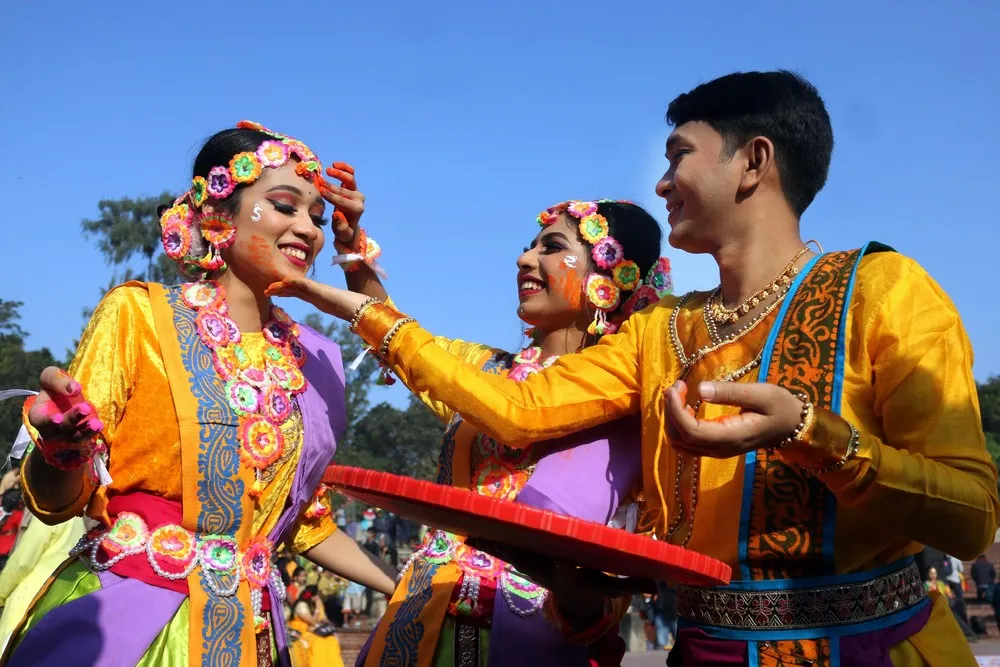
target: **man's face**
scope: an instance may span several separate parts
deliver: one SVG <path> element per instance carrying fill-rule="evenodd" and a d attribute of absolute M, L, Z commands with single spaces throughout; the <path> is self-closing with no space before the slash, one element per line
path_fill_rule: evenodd
<path fill-rule="evenodd" d="M 666 201 L 670 231 L 668 239 L 672 247 L 693 253 L 713 252 L 725 234 L 725 224 L 737 201 L 742 171 L 742 161 L 733 156 L 724 155 L 724 138 L 705 122 L 693 121 L 677 127 L 667 139 L 666 154 L 670 166 L 656 186 L 656 193 Z"/>

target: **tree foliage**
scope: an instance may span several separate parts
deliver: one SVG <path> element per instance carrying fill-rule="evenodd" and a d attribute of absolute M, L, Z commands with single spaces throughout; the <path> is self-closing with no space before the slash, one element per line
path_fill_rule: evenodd
<path fill-rule="evenodd" d="M 107 264 L 116 269 L 114 283 L 125 282 L 117 273 L 118 269 L 130 267 L 138 260 L 140 267 L 130 278 L 170 284 L 178 281 L 180 275 L 174 263 L 162 251 L 158 210 L 161 205 L 170 205 L 177 196 L 165 191 L 160 196 L 106 200 L 98 202 L 99 216 L 93 220 L 82 220 L 81 227 L 84 235 L 95 240 L 98 249 L 104 257 Z"/>
<path fill-rule="evenodd" d="M 990 378 L 986 383 L 977 384 L 978 393 L 984 431 L 988 434 L 993 434 L 995 441 L 1000 441 L 1000 376 Z"/>
<path fill-rule="evenodd" d="M 354 426 L 350 449 L 338 457 L 338 462 L 347 465 L 356 465 L 432 481 L 436 476 L 438 457 L 444 429 L 437 417 L 416 397 L 410 395 L 408 407 L 404 410 L 400 410 L 387 403 L 380 403 L 371 408 Z"/>
<path fill-rule="evenodd" d="M 992 457 L 995 464 L 1000 468 L 1000 377 L 991 377 L 986 383 L 977 383 L 977 391 L 980 405 L 983 429 L 985 434 L 987 449 Z M 998 492 L 1000 492 L 1000 481 L 998 481 Z"/>
<path fill-rule="evenodd" d="M 27 333 L 19 326 L 21 302 L 0 300 L 0 389 L 17 388 L 38 390 L 40 372 L 47 366 L 60 364 L 47 348 L 36 350 L 25 350 L 25 340 Z M 21 425 L 21 400 L 11 399 L 0 403 L 0 460 L 6 461 L 7 455 Z"/>

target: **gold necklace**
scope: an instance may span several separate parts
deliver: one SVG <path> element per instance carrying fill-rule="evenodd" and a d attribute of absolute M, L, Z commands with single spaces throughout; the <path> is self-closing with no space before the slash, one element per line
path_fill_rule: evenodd
<path fill-rule="evenodd" d="M 721 285 L 719 289 L 720 298 L 710 301 L 706 306 L 707 315 L 718 324 L 734 324 L 741 318 L 745 316 L 755 308 L 770 295 L 776 293 L 783 288 L 790 286 L 799 269 L 795 266 L 798 261 L 808 250 L 808 246 L 804 246 L 789 262 L 778 276 L 748 298 L 731 309 L 724 306 L 721 297 Z"/>
<path fill-rule="evenodd" d="M 721 288 L 716 288 L 709 297 L 703 310 L 703 318 L 711 340 L 717 344 L 726 344 L 740 338 L 755 327 L 781 304 L 791 288 L 791 282 L 780 289 L 774 301 L 742 326 L 723 338 L 719 334 L 716 321 L 707 314 L 712 303 L 721 303 Z"/>
<path fill-rule="evenodd" d="M 787 288 L 775 302 L 743 327 L 718 342 L 702 347 L 689 357 L 680 338 L 677 324 L 680 311 L 693 295 L 694 291 L 684 295 L 677 304 L 672 312 L 669 324 L 672 348 L 683 366 L 678 378 L 684 381 L 696 363 L 715 351 L 742 338 L 757 327 L 787 294 Z M 681 488 L 685 459 L 685 455 L 678 452 L 675 471 L 674 496 L 676 514 L 667 529 L 666 539 L 670 540 L 683 524 L 687 513 L 681 498 Z M 700 456 L 692 462 L 692 474 L 690 494 L 691 518 L 689 528 L 679 546 L 686 546 L 693 534 L 698 494 L 698 485 L 700 474 Z M 761 366 L 763 347 L 753 360 L 719 379 L 720 382 L 734 382 Z M 696 416 L 702 404 L 702 400 L 698 400 L 693 407 Z M 654 467 L 658 470 L 660 450 L 655 455 Z"/>

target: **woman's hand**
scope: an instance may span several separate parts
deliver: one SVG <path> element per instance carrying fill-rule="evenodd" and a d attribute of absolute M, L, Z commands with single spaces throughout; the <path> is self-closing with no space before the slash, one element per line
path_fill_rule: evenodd
<path fill-rule="evenodd" d="M 703 402 L 742 407 L 740 414 L 716 420 L 698 419 L 686 402 L 688 387 L 683 381 L 678 381 L 666 391 L 669 436 L 673 447 L 690 454 L 715 458 L 729 458 L 762 448 L 777 446 L 792 433 L 801 420 L 803 403 L 789 391 L 779 386 L 765 383 L 744 383 L 704 382 L 697 387 Z"/>
<path fill-rule="evenodd" d="M 345 321 L 350 321 L 363 303 L 369 298 L 365 295 L 333 287 L 305 277 L 291 277 L 270 285 L 265 292 L 266 296 L 293 297 L 308 302 L 321 311 Z"/>
<path fill-rule="evenodd" d="M 333 185 L 324 181 L 325 187 L 321 188 L 321 195 L 334 206 L 333 221 L 333 231 L 335 239 L 340 243 L 348 246 L 353 250 L 357 250 L 356 245 L 357 232 L 364 209 L 365 196 L 358 190 L 353 168 L 348 164 L 340 162 L 334 162 L 326 171 L 327 175 L 340 181 L 342 186 Z"/>
<path fill-rule="evenodd" d="M 104 427 L 94 407 L 83 398 L 81 385 L 59 368 L 48 367 L 42 371 L 40 378 L 41 389 L 28 414 L 29 423 L 36 429 L 43 440 L 56 441 L 67 443 L 83 443 L 101 431 Z"/>

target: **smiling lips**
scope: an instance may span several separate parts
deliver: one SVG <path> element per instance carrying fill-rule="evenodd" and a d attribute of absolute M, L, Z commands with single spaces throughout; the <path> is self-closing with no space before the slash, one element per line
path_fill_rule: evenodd
<path fill-rule="evenodd" d="M 307 246 L 299 244 L 287 244 L 279 246 L 279 250 L 293 265 L 300 267 L 306 267 L 308 264 L 309 250 Z"/>
<path fill-rule="evenodd" d="M 675 216 L 683 207 L 683 203 L 678 200 L 668 201 L 666 207 L 668 213 L 668 224 L 674 220 Z"/>
<path fill-rule="evenodd" d="M 518 295 L 521 300 L 541 292 L 545 289 L 545 285 L 538 279 L 526 276 L 519 278 L 518 285 L 519 290 Z"/>

